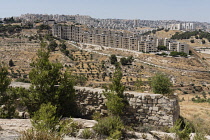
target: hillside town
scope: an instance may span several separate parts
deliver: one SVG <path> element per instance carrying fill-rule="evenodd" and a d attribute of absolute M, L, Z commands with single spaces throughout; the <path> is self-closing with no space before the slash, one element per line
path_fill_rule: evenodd
<path fill-rule="evenodd" d="M 202 140 L 210 139 L 210 120 L 209 116 L 210 90 L 210 23 L 193 21 L 163 20 L 121 19 L 100 19 L 85 15 L 39 14 L 24 14 L 19 16 L 0 18 L 0 116 L 0 140 L 11 140 L 16 139 L 21 140 L 38 139 L 54 140 L 94 139 L 99 140 L 103 139 L 130 140 L 138 139 L 147 140 L 179 140 L 183 139 Z"/>

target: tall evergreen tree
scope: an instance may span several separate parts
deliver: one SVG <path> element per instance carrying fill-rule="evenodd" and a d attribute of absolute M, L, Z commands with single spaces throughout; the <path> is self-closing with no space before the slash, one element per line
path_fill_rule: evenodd
<path fill-rule="evenodd" d="M 121 83 L 122 75 L 123 77 L 121 70 L 120 69 L 116 69 L 113 76 L 112 80 L 112 84 L 110 85 L 110 89 L 111 91 L 115 91 L 116 92 L 118 96 L 122 98 L 123 96 L 123 92 L 124 94 L 125 86 Z"/>
<path fill-rule="evenodd" d="M 28 95 L 28 100 L 26 100 L 26 104 L 30 113 L 32 114 L 40 108 L 41 104 L 44 104 L 51 103 L 52 105 L 57 107 L 57 115 L 61 116 L 67 116 L 71 115 L 72 109 L 73 111 L 75 107 L 71 106 L 73 101 L 75 91 L 73 87 L 74 85 L 73 79 L 70 74 L 66 73 L 62 73 L 61 69 L 63 68 L 61 64 L 59 63 L 54 63 L 49 61 L 49 55 L 50 55 L 49 51 L 45 48 L 46 44 L 42 43 L 41 45 L 41 49 L 40 49 L 37 54 L 38 58 L 30 65 L 34 68 L 29 72 L 29 77 L 31 81 L 30 93 Z"/>

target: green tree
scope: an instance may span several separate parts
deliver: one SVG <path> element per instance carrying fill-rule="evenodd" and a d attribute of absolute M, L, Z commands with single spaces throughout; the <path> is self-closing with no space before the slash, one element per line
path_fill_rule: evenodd
<path fill-rule="evenodd" d="M 59 45 L 60 49 L 62 50 L 66 50 L 67 47 L 65 43 L 63 43 Z"/>
<path fill-rule="evenodd" d="M 123 65 L 127 65 L 128 62 L 126 58 L 124 57 L 120 59 L 121 64 Z"/>
<path fill-rule="evenodd" d="M 103 94 L 105 95 L 105 96 L 108 100 L 106 103 L 107 108 L 109 112 L 111 115 L 115 115 L 119 116 L 123 113 L 123 109 L 125 105 L 123 102 L 123 99 L 119 97 L 118 96 L 118 95 L 113 92 L 107 92 Z"/>
<path fill-rule="evenodd" d="M 12 59 L 9 60 L 9 65 L 10 67 L 14 66 L 14 63 Z"/>
<path fill-rule="evenodd" d="M 8 72 L 7 68 L 3 66 L 0 64 L 0 96 L 2 99 L 2 95 L 3 97 L 7 89 L 10 84 L 11 81 L 9 77 L 8 76 L 9 73 Z"/>
<path fill-rule="evenodd" d="M 163 95 L 167 94 L 171 94 L 172 92 L 171 88 L 170 88 L 172 85 L 172 83 L 171 83 L 169 78 L 165 75 L 161 73 L 157 73 L 156 75 L 152 77 L 151 81 L 150 85 L 151 83 L 151 87 L 154 93 L 159 94 L 163 94 Z"/>
<path fill-rule="evenodd" d="M 46 103 L 48 104 L 42 104 L 39 110 L 34 113 L 34 115 L 31 120 L 32 124 L 36 130 L 41 131 L 52 131 L 52 132 L 56 130 L 56 125 L 58 125 L 59 121 L 58 117 L 56 117 L 56 106 L 51 105 L 51 103 Z"/>
<path fill-rule="evenodd" d="M 194 40 L 190 40 L 191 43 L 195 43 L 195 41 Z"/>
<path fill-rule="evenodd" d="M 58 107 L 57 110 L 57 115 L 59 116 L 64 115 L 62 116 L 67 116 L 69 117 L 71 113 L 74 108 L 75 107 L 71 106 L 75 91 L 74 92 L 73 86 L 74 84 L 72 76 L 66 72 L 64 74 L 61 72 L 62 66 L 60 63 L 53 63 L 49 61 L 49 58 L 50 52 L 43 48 L 47 45 L 42 43 L 42 45 L 41 49 L 37 52 L 38 58 L 30 65 L 34 68 L 30 71 L 29 76 L 29 77 L 31 81 L 30 91 L 25 102 L 28 108 L 30 114 L 32 114 L 40 108 L 41 104 L 45 103 L 46 104 L 50 102 L 53 105 Z"/>
<path fill-rule="evenodd" d="M 134 60 L 133 56 L 129 56 L 127 59 L 127 62 L 131 64 Z"/>
<path fill-rule="evenodd" d="M 167 50 L 167 47 L 162 45 L 160 46 L 158 46 L 158 50 Z"/>
<path fill-rule="evenodd" d="M 116 69 L 113 76 L 112 80 L 112 84 L 110 86 L 110 90 L 116 92 L 119 97 L 123 98 L 124 96 L 123 95 L 125 88 L 125 86 L 121 83 L 122 75 L 123 77 L 121 70 L 120 69 Z"/>
<path fill-rule="evenodd" d="M 202 44 L 205 44 L 206 43 L 205 40 L 202 40 Z"/>
<path fill-rule="evenodd" d="M 16 94 L 11 88 L 9 91 L 9 87 L 11 80 L 8 76 L 9 73 L 8 72 L 7 68 L 1 65 L 0 66 L 0 107 L 1 105 L 0 112 L 0 117 L 3 118 L 10 118 L 14 117 L 15 113 L 15 105 L 14 103 L 16 99 L 17 99 Z"/>
<path fill-rule="evenodd" d="M 110 60 L 111 64 L 115 64 L 117 62 L 117 58 L 116 55 L 112 54 L 110 57 Z"/>

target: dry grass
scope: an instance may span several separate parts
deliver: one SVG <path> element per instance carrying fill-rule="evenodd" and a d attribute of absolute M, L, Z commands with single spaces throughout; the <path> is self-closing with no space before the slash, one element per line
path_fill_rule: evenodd
<path fill-rule="evenodd" d="M 62 140 L 62 137 L 56 135 L 56 134 L 48 132 L 42 131 L 36 131 L 32 129 L 31 130 L 23 131 L 21 137 L 17 140 Z"/>
<path fill-rule="evenodd" d="M 199 131 L 203 132 L 207 132 L 205 133 L 210 134 L 210 129 L 209 131 L 210 125 L 210 104 L 208 103 L 195 103 L 189 100 L 195 96 L 196 95 L 180 95 L 179 98 L 185 97 L 185 101 L 181 102 L 180 103 L 180 110 L 181 116 L 182 116 L 187 119 L 191 121 L 195 125 L 198 127 Z"/>
<path fill-rule="evenodd" d="M 162 30 L 162 31 L 155 32 L 157 33 L 153 35 L 155 35 L 159 38 L 171 38 L 173 34 L 174 35 L 176 32 L 180 32 L 182 31 L 174 30 L 170 30 L 167 32 L 164 31 L 166 30 Z"/>

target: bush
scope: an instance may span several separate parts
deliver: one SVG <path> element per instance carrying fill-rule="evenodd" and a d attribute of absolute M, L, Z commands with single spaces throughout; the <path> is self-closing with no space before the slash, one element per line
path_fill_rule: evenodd
<path fill-rule="evenodd" d="M 56 116 L 56 107 L 52 105 L 50 104 L 52 103 L 47 103 L 49 104 L 42 104 L 40 108 L 37 112 L 35 112 L 33 117 L 31 121 L 32 123 L 32 124 L 36 130 L 45 131 L 55 131 L 56 129 L 56 125 L 57 125 L 59 121 L 57 117 Z"/>
<path fill-rule="evenodd" d="M 102 117 L 102 115 L 98 112 L 94 112 L 92 116 L 93 120 L 96 120 L 97 121 L 101 119 Z"/>
<path fill-rule="evenodd" d="M 196 133 L 194 137 L 193 136 L 193 140 L 207 140 L 207 139 L 203 133 Z"/>
<path fill-rule="evenodd" d="M 123 109 L 125 105 L 124 106 L 123 99 L 121 98 L 116 94 L 113 93 L 115 92 L 107 92 L 109 93 L 104 93 L 106 97 L 108 100 L 106 103 L 106 105 L 110 114 L 115 115 L 121 115 L 123 113 Z"/>
<path fill-rule="evenodd" d="M 19 139 L 17 140 L 62 140 L 62 138 L 54 133 L 52 133 L 44 131 L 34 131 L 32 128 L 30 131 L 30 129 L 26 131 L 23 131 Z"/>
<path fill-rule="evenodd" d="M 115 139 L 119 139 L 121 136 L 122 132 L 124 128 L 123 122 L 121 120 L 118 116 L 107 116 L 109 117 L 102 118 L 102 119 L 98 121 L 98 125 L 97 123 L 93 128 L 96 133 L 100 135 L 104 135 L 112 137 L 115 137 Z"/>
<path fill-rule="evenodd" d="M 175 125 L 171 128 L 170 129 L 169 131 L 173 133 L 176 133 L 176 136 L 177 138 L 185 140 L 185 139 L 187 140 L 191 137 L 189 136 L 191 132 L 192 133 L 194 128 L 193 127 L 189 122 L 188 122 L 180 119 L 176 121 Z"/>
<path fill-rule="evenodd" d="M 79 130 L 81 127 L 78 123 L 73 121 L 72 119 L 67 119 L 69 120 L 61 120 L 59 124 L 60 126 L 59 131 L 60 135 L 74 136 L 75 137 L 79 131 Z"/>
<path fill-rule="evenodd" d="M 87 128 L 83 130 L 81 136 L 81 138 L 88 139 L 92 138 L 93 136 L 93 132 L 89 129 Z"/>
<path fill-rule="evenodd" d="M 171 94 L 172 92 L 171 88 L 170 88 L 172 85 L 172 83 L 171 83 L 169 78 L 165 75 L 161 73 L 157 73 L 156 75 L 152 77 L 151 82 L 150 84 L 152 89 L 155 94 L 163 94 L 163 95 L 167 94 Z"/>

